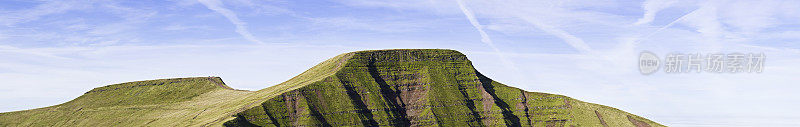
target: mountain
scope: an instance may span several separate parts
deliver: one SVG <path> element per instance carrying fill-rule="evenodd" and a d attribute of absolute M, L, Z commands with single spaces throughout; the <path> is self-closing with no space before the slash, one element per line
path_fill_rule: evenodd
<path fill-rule="evenodd" d="M 438 49 L 396 49 L 360 51 L 342 54 L 321 63 L 285 82 L 256 91 L 235 90 L 229 87 L 218 77 L 203 77 L 151 80 L 117 84 L 96 88 L 69 102 L 48 107 L 0 114 L 0 126 L 205 126 L 571 126 L 632 126 L 639 127 L 664 126 L 647 119 L 610 107 L 581 101 L 566 96 L 535 92 L 529 92 L 494 81 L 475 70 L 468 58 L 458 51 Z"/>

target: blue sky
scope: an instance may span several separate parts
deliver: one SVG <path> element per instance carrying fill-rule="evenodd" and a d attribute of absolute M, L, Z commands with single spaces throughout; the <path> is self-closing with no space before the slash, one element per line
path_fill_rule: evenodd
<path fill-rule="evenodd" d="M 796 75 L 800 73 L 800 19 L 800 1 L 780 0 L 753 1 L 743 0 L 689 1 L 648 0 L 644 1 L 613 0 L 549 1 L 523 0 L 488 1 L 420 0 L 391 1 L 377 0 L 364 1 L 352 0 L 243 0 L 83 1 L 60 0 L 55 1 L 0 0 L 0 80 L 0 111 L 13 111 L 48 106 L 68 101 L 95 87 L 122 82 L 164 78 L 203 76 L 220 76 L 233 88 L 255 90 L 279 83 L 332 56 L 351 51 L 374 49 L 415 48 L 442 48 L 458 50 L 468 55 L 479 71 L 498 81 L 527 90 L 562 94 L 586 101 L 612 106 L 672 126 L 800 126 L 793 121 L 800 118 L 794 107 L 800 104 Z M 730 74 L 702 73 L 641 75 L 638 71 L 637 57 L 644 49 L 662 56 L 669 53 L 763 53 L 767 56 L 764 73 L 742 73 Z"/>

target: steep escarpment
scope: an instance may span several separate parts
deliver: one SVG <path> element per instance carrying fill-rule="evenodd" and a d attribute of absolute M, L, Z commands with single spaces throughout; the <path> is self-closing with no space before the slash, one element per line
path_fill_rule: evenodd
<path fill-rule="evenodd" d="M 224 124 L 230 126 L 438 126 L 662 126 L 649 120 L 612 108 L 584 102 L 564 96 L 544 93 L 528 92 L 496 82 L 484 76 L 475 70 L 465 55 L 453 50 L 379 50 L 348 53 L 349 58 L 330 75 L 306 84 L 299 88 L 287 91 L 265 101 L 259 105 L 236 114 L 236 118 Z"/>

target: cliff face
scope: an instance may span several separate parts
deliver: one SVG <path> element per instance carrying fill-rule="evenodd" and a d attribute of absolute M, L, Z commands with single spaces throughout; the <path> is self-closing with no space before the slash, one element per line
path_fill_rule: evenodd
<path fill-rule="evenodd" d="M 203 77 L 153 80 L 123 83 L 96 88 L 71 101 L 50 107 L 14 112 L 0 113 L 0 126 L 212 126 L 610 126 L 614 127 L 623 126 L 664 126 L 641 117 L 613 108 L 581 101 L 564 96 L 544 93 L 528 92 L 493 81 L 477 72 L 465 55 L 453 50 L 427 49 L 403 49 L 399 50 L 377 50 L 346 53 L 322 62 L 288 81 L 257 91 L 235 90 L 227 86 L 217 77 Z"/>
<path fill-rule="evenodd" d="M 482 75 L 475 70 L 465 55 L 453 50 L 378 50 L 376 51 L 363 51 L 346 54 L 349 58 L 331 75 L 296 89 L 289 90 L 258 105 L 237 114 L 235 119 L 225 122 L 226 126 L 404 126 L 662 126 L 649 120 L 612 108 L 579 101 L 565 96 L 542 93 L 528 92 L 496 82 Z"/>

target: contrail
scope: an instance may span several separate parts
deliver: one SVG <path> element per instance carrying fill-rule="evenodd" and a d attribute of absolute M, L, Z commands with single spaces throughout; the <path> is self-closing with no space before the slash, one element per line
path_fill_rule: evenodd
<path fill-rule="evenodd" d="M 263 44 L 265 43 L 257 39 L 247 30 L 246 23 L 240 20 L 235 13 L 228 9 L 224 8 L 222 2 L 218 0 L 199 0 L 197 1 L 201 3 L 204 5 L 209 9 L 221 14 L 225 17 L 232 23 L 236 26 L 236 30 L 235 31 L 246 39 L 252 42 L 254 42 L 259 44 Z"/>
<path fill-rule="evenodd" d="M 530 17 L 521 16 L 522 18 L 532 24 L 536 27 L 563 40 L 569 45 L 571 46 L 577 50 L 582 53 L 588 53 L 592 51 L 591 47 L 586 44 L 582 39 L 575 36 L 563 30 L 550 25 L 548 25 Z"/>
<path fill-rule="evenodd" d="M 637 39 L 634 44 L 634 45 L 639 43 L 642 40 L 647 39 L 656 34 L 660 32 L 665 29 L 670 27 L 676 23 L 682 20 L 686 17 L 694 13 L 701 8 L 698 8 L 678 18 L 666 25 L 649 34 L 645 36 L 640 39 Z"/>
<path fill-rule="evenodd" d="M 501 59 L 506 66 L 511 67 L 511 68 L 516 70 L 517 69 L 515 65 L 509 60 L 505 57 L 505 56 L 495 45 L 488 34 L 483 30 L 483 26 L 479 23 L 472 12 L 464 5 L 463 0 L 457 0 L 457 2 L 461 10 L 472 25 L 477 29 L 480 34 L 481 38 L 481 42 L 482 42 L 490 46 L 497 54 Z"/>
<path fill-rule="evenodd" d="M 532 13 L 540 13 L 538 12 L 529 12 L 530 10 L 515 8 L 520 5 L 514 5 L 514 3 L 502 3 L 507 6 L 508 11 L 514 11 L 509 13 L 526 22 L 530 23 L 534 27 L 545 32 L 561 39 L 567 44 L 575 49 L 581 53 L 591 53 L 593 49 L 580 38 L 565 31 L 556 27 L 557 26 L 550 25 L 536 18 L 540 17 L 533 17 L 537 15 L 529 15 Z"/>
<path fill-rule="evenodd" d="M 482 27 L 483 27 L 477 20 L 472 12 L 464 5 L 462 0 L 457 0 L 458 3 L 460 8 L 472 25 L 477 29 L 481 36 L 481 42 L 482 42 L 488 45 L 496 52 L 500 52 L 498 48 L 495 46 L 493 42 L 490 38 L 488 34 L 484 31 Z"/>

